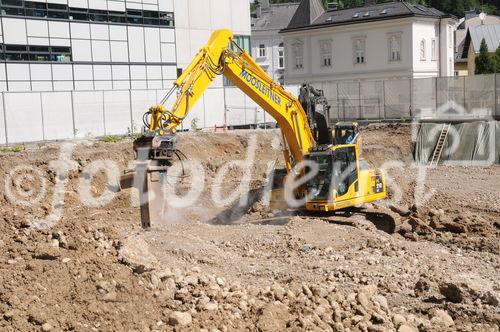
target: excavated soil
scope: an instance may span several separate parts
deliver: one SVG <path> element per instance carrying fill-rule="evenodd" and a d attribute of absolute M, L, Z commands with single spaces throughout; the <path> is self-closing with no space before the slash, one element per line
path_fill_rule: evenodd
<path fill-rule="evenodd" d="M 195 132 L 179 134 L 179 148 L 188 160 L 201 162 L 205 173 L 205 187 L 195 204 L 185 208 L 169 209 L 165 220 L 146 231 L 140 228 L 139 209 L 131 204 L 131 190 L 120 191 L 104 206 L 93 206 L 80 198 L 82 182 L 91 183 L 90 195 L 113 194 L 117 184 L 107 183 L 105 174 L 98 172 L 90 181 L 89 171 L 98 160 L 113 162 L 122 173 L 133 159 L 131 141 L 108 143 L 96 141 L 77 144 L 66 162 L 57 164 L 63 144 L 33 147 L 21 153 L 0 155 L 0 331 L 228 331 L 243 330 L 278 331 L 283 330 L 374 331 L 498 331 L 500 322 L 500 167 L 439 167 L 427 170 L 413 166 L 410 126 L 378 124 L 362 128 L 363 156 L 370 165 L 387 168 L 392 188 L 390 200 L 369 206 L 376 209 L 391 209 L 402 217 L 394 232 L 388 232 L 383 220 L 354 211 L 352 215 L 308 215 L 298 211 L 269 211 L 260 199 L 269 165 L 282 163 L 278 131 L 247 131 L 224 133 Z M 219 207 L 212 199 L 214 178 L 231 160 L 244 160 L 253 146 L 255 153 L 246 205 Z M 223 197 L 232 193 L 245 177 L 240 167 L 230 165 L 220 189 Z M 186 193 L 192 174 L 170 180 Z M 54 213 L 53 200 L 62 217 L 42 224 L 36 222 Z M 56 171 L 58 165 L 73 168 L 65 177 Z M 65 195 L 59 200 L 54 188 L 62 184 Z M 53 226 L 38 230 L 39 225 Z M 11 177 L 16 172 L 26 176 Z"/>

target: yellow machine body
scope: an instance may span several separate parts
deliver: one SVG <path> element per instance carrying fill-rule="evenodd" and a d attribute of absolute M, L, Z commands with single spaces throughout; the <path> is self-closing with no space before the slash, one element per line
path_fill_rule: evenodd
<path fill-rule="evenodd" d="M 172 133 L 178 127 L 197 101 L 211 84 L 217 75 L 223 75 L 261 107 L 276 120 L 281 130 L 284 142 L 283 154 L 285 161 L 285 174 L 292 174 L 295 166 L 304 159 L 327 158 L 321 161 L 332 169 L 323 169 L 314 180 L 296 191 L 297 196 L 306 195 L 307 199 L 304 208 L 313 211 L 333 211 L 385 198 L 387 194 L 384 175 L 378 170 L 360 170 L 358 144 L 318 146 L 309 124 L 309 119 L 298 98 L 289 93 L 278 83 L 274 82 L 252 57 L 233 42 L 233 33 L 228 30 L 219 30 L 214 32 L 208 42 L 198 53 L 192 62 L 174 83 L 177 94 L 177 98 L 171 110 L 165 110 L 162 105 L 152 107 L 149 112 L 149 132 L 159 136 L 163 132 Z M 349 151 L 350 158 L 348 164 L 353 170 L 349 175 L 349 180 L 345 183 L 332 185 L 336 178 L 337 157 L 341 159 L 344 150 Z M 283 182 L 284 178 L 275 179 L 276 185 L 271 193 L 272 207 L 284 207 Z M 330 188 L 325 192 L 327 183 Z M 319 194 L 313 195 L 316 190 Z"/>

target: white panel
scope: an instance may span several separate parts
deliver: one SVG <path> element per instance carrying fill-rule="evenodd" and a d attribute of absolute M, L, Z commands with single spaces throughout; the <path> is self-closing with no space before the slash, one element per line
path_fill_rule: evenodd
<path fill-rule="evenodd" d="M 130 67 L 131 79 L 133 80 L 142 79 L 146 79 L 146 66 L 136 65 L 131 65 Z"/>
<path fill-rule="evenodd" d="M 231 27 L 231 3 L 236 2 L 233 0 L 210 0 L 210 6 L 212 21 L 212 26 L 211 26 L 213 30 L 217 29 L 221 29 L 225 28 L 226 29 Z"/>
<path fill-rule="evenodd" d="M 87 8 L 88 4 L 87 5 L 87 0 L 68 0 L 68 6 L 71 7 L 83 8 Z"/>
<path fill-rule="evenodd" d="M 67 22 L 63 22 L 49 21 L 49 26 L 50 36 L 51 38 L 55 37 L 60 38 L 70 38 L 69 29 L 69 23 Z"/>
<path fill-rule="evenodd" d="M 24 80 L 29 81 L 30 79 L 29 65 L 27 64 L 7 64 L 7 69 L 8 79 L 11 80 L 19 80 L 23 81 Z"/>
<path fill-rule="evenodd" d="M 119 11 L 123 12 L 127 10 L 125 8 L 125 4 L 124 2 L 116 1 L 108 1 L 108 10 L 113 11 Z"/>
<path fill-rule="evenodd" d="M 64 4 L 67 5 L 68 1 L 69 0 L 47 0 L 48 4 L 49 3 Z"/>
<path fill-rule="evenodd" d="M 93 61 L 96 62 L 108 62 L 111 60 L 110 58 L 109 41 L 97 41 L 93 40 L 92 43 Z"/>
<path fill-rule="evenodd" d="M 127 41 L 127 28 L 126 26 L 114 25 L 109 25 L 110 40 Z"/>
<path fill-rule="evenodd" d="M 175 30 L 176 36 L 176 46 L 177 58 L 181 66 L 188 64 L 192 58 L 190 52 L 190 46 L 189 41 L 190 37 L 189 30 L 176 28 Z M 167 51 L 163 52 L 163 47 L 162 50 L 162 57 L 166 57 L 164 56 L 169 53 Z"/>
<path fill-rule="evenodd" d="M 127 65 L 114 65 L 112 66 L 113 78 L 115 80 L 128 80 L 130 79 L 129 70 L 129 66 Z"/>
<path fill-rule="evenodd" d="M 136 89 L 134 90 L 141 89 L 147 89 L 147 81 L 145 80 L 141 80 L 139 81 L 131 81 L 131 89 Z"/>
<path fill-rule="evenodd" d="M 176 63 L 176 59 L 175 44 L 168 44 L 162 43 L 161 46 L 161 50 L 162 62 Z M 188 58 L 183 58 L 186 59 Z"/>
<path fill-rule="evenodd" d="M 6 81 L 0 81 L 0 91 L 7 91 L 7 85 Z"/>
<path fill-rule="evenodd" d="M 30 37 L 47 37 L 49 36 L 48 32 L 48 28 L 47 21 L 37 20 L 28 20 L 30 19 L 26 20 L 27 31 L 27 35 Z"/>
<path fill-rule="evenodd" d="M 247 3 L 240 1 L 230 1 L 231 5 L 231 17 L 232 25 L 231 30 L 236 33 L 243 34 L 241 33 L 250 35 L 251 31 L 250 14 L 250 8 Z M 212 0 L 212 3 L 219 1 L 217 0 Z"/>
<path fill-rule="evenodd" d="M 73 97 L 74 110 L 75 118 L 76 136 L 80 138 L 91 136 L 104 136 L 104 125 L 103 102 L 103 92 L 74 92 Z"/>
<path fill-rule="evenodd" d="M 142 4 L 140 3 L 136 3 L 128 1 L 126 3 L 126 8 L 129 9 L 137 9 L 142 10 Z"/>
<path fill-rule="evenodd" d="M 71 46 L 70 40 L 68 39 L 54 38 L 50 38 L 50 45 L 53 46 Z"/>
<path fill-rule="evenodd" d="M 131 95 L 132 115 L 133 123 L 134 127 L 138 127 L 139 129 L 142 125 L 142 117 L 145 112 L 153 105 L 157 103 L 156 96 L 156 92 L 149 90 L 134 90 L 129 94 Z"/>
<path fill-rule="evenodd" d="M 3 96 L 4 95 L 0 94 L 0 144 L 6 144 L 6 140 L 4 120 L 3 101 Z M 1 84 L 3 82 L 0 82 L 0 86 Z"/>
<path fill-rule="evenodd" d="M 43 140 L 42 115 L 41 111 L 40 94 L 38 93 L 4 93 L 7 124 L 8 128 L 7 133 L 9 143 L 14 143 L 34 141 L 39 141 Z M 25 125 L 29 123 L 29 126 Z"/>
<path fill-rule="evenodd" d="M 107 8 L 107 6 L 106 1 L 102 0 L 88 0 L 88 8 L 106 10 Z"/>
<path fill-rule="evenodd" d="M 94 90 L 94 88 L 93 81 L 76 81 L 74 82 L 75 86 L 75 90 L 84 91 Z"/>
<path fill-rule="evenodd" d="M 130 88 L 130 81 L 113 81 L 113 89 L 118 90 L 129 90 Z"/>
<path fill-rule="evenodd" d="M 145 62 L 144 38 L 144 32 L 142 27 L 129 27 L 128 30 L 129 50 L 130 58 L 130 62 Z"/>
<path fill-rule="evenodd" d="M 69 91 L 73 90 L 73 81 L 53 81 L 54 91 Z"/>
<path fill-rule="evenodd" d="M 73 39 L 75 38 L 90 39 L 90 31 L 89 24 L 85 23 L 72 23 L 70 24 L 71 32 L 71 36 Z"/>
<path fill-rule="evenodd" d="M 163 79 L 166 80 L 171 79 L 175 80 L 177 77 L 177 68 L 174 66 L 162 66 L 163 75 Z"/>
<path fill-rule="evenodd" d="M 234 87 L 229 87 L 231 88 L 226 88 L 225 92 L 226 104 L 229 111 L 227 113 L 227 122 L 228 126 L 235 125 L 244 125 L 248 123 L 246 120 L 246 112 L 239 108 L 244 106 L 244 96 L 238 89 Z M 232 108 L 231 106 L 235 107 L 237 108 Z"/>
<path fill-rule="evenodd" d="M 190 129 L 191 127 L 191 123 L 194 118 L 198 119 L 198 121 L 197 125 L 202 128 L 205 127 L 204 101 L 205 97 L 203 95 L 192 108 L 188 115 L 186 117 L 182 124 L 182 128 L 186 129 Z"/>
<path fill-rule="evenodd" d="M 173 29 L 160 29 L 161 38 L 161 42 L 164 43 L 174 43 L 175 41 L 175 30 Z"/>
<path fill-rule="evenodd" d="M 73 60 L 76 61 L 92 61 L 91 46 L 90 40 L 73 40 L 72 43 L 72 50 Z"/>
<path fill-rule="evenodd" d="M 114 62 L 127 62 L 129 61 L 128 54 L 128 46 L 127 42 L 115 41 L 111 41 L 111 61 Z"/>
<path fill-rule="evenodd" d="M 94 80 L 110 80 L 112 79 L 111 70 L 111 66 L 109 65 L 94 65 Z"/>
<path fill-rule="evenodd" d="M 31 86 L 29 81 L 21 82 L 16 82 L 10 81 L 9 84 L 9 91 L 29 91 L 31 90 Z"/>
<path fill-rule="evenodd" d="M 157 66 L 151 65 L 153 66 L 147 66 L 147 79 L 150 80 L 161 80 L 162 78 L 162 74 L 161 70 L 162 70 L 161 66 Z"/>
<path fill-rule="evenodd" d="M 92 65 L 74 65 L 74 77 L 75 81 L 78 80 L 93 80 L 92 67 Z"/>
<path fill-rule="evenodd" d="M 94 90 L 112 90 L 112 82 L 110 81 L 94 81 Z"/>
<path fill-rule="evenodd" d="M 4 43 L 7 44 L 27 44 L 25 20 L 24 19 L 2 18 L 3 23 Z"/>
<path fill-rule="evenodd" d="M 143 4 L 143 10 L 156 11 L 158 11 L 158 7 L 157 5 L 147 4 Z"/>
<path fill-rule="evenodd" d="M 125 134 L 128 132 L 140 130 L 140 128 L 131 128 L 130 103 L 129 91 L 106 91 L 104 95 L 105 113 L 105 118 L 106 134 Z"/>
<path fill-rule="evenodd" d="M 28 45 L 48 46 L 50 45 L 49 42 L 49 38 L 33 37 L 28 37 Z"/>
<path fill-rule="evenodd" d="M 145 31 L 146 62 L 161 62 L 160 49 L 160 32 L 158 28 L 145 28 L 144 33 Z"/>
<path fill-rule="evenodd" d="M 31 84 L 31 91 L 52 91 L 52 82 L 50 81 L 32 81 Z"/>
<path fill-rule="evenodd" d="M 210 1 L 188 0 L 189 6 L 189 24 L 192 29 L 200 29 L 209 30 L 211 29 L 210 6 Z"/>
<path fill-rule="evenodd" d="M 160 80 L 148 80 L 147 83 L 148 89 L 161 89 L 162 87 L 162 81 Z"/>
<path fill-rule="evenodd" d="M 109 40 L 108 25 L 102 24 L 90 24 L 91 32 L 91 38 L 94 40 L 98 39 L 103 40 Z"/>
<path fill-rule="evenodd" d="M 4 64 L 0 64 L 0 81 L 5 81 L 6 79 L 6 71 L 5 66 Z"/>
<path fill-rule="evenodd" d="M 51 68 L 51 64 L 32 64 L 30 65 L 31 73 L 31 80 L 52 80 Z"/>
<path fill-rule="evenodd" d="M 50 92 L 42 94 L 42 99 L 45 139 L 53 140 L 60 139 L 69 139 L 73 137 L 72 114 L 71 107 L 72 109 L 71 92 Z"/>
<path fill-rule="evenodd" d="M 174 10 L 173 0 L 160 0 L 158 4 L 159 6 L 159 11 L 166 11 L 173 12 Z"/>
<path fill-rule="evenodd" d="M 73 80 L 72 65 L 62 64 L 52 64 L 52 70 L 53 80 Z"/>
<path fill-rule="evenodd" d="M 205 121 L 205 127 L 209 127 L 220 126 L 224 124 L 224 93 L 223 88 L 216 88 L 212 89 L 207 89 L 204 94 Z"/>

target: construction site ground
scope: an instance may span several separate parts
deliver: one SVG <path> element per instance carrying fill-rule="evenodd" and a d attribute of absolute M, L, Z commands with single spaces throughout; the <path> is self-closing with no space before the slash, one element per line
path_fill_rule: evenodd
<path fill-rule="evenodd" d="M 164 221 L 148 230 L 141 229 L 139 208 L 132 206 L 129 189 L 119 192 L 111 202 L 100 208 L 82 204 L 79 187 L 89 165 L 98 160 L 113 161 L 122 172 L 133 159 L 132 140 L 106 143 L 98 140 L 76 144 L 70 158 L 76 163 L 67 180 L 61 217 L 52 228 L 37 230 L 31 221 L 51 215 L 54 187 L 61 181 L 51 162 L 59 159 L 62 144 L 54 143 L 31 147 L 21 153 L 0 153 L 0 331 L 281 331 L 286 329 L 298 331 L 498 331 L 500 322 L 500 166 L 478 167 L 441 166 L 423 171 L 412 164 L 411 127 L 404 125 L 373 124 L 362 128 L 363 157 L 371 166 L 378 167 L 391 160 L 394 166 L 387 172 L 396 186 L 391 191 L 392 210 L 401 217 L 398 225 L 388 225 L 390 220 L 360 213 L 311 215 L 298 211 L 270 211 L 260 199 L 269 162 L 282 162 L 279 131 L 192 132 L 179 134 L 179 148 L 188 159 L 200 161 L 206 172 L 205 189 L 193 207 L 169 210 Z M 228 161 L 245 159 L 253 141 L 257 143 L 248 205 L 219 207 L 212 200 L 212 180 Z M 42 199 L 34 204 L 16 205 L 11 192 L 16 185 L 28 195 L 34 195 L 43 181 L 36 176 L 26 177 L 17 182 L 9 174 L 20 165 L 30 165 L 47 179 L 47 189 Z M 240 184 L 242 173 L 238 167 L 229 167 L 228 177 L 223 181 L 222 193 L 229 194 Z M 97 196 L 107 188 L 105 174 L 98 173 L 92 180 L 93 194 Z M 429 198 L 421 204 L 415 204 L 415 198 Z M 370 207 L 383 209 L 380 202 Z M 172 180 L 187 183 L 189 178 Z"/>

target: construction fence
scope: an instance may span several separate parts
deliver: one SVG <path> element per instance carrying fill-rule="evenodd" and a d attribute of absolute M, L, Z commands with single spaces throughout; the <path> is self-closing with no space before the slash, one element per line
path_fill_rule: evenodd
<path fill-rule="evenodd" d="M 413 79 L 403 79 L 372 81 L 348 82 L 321 82 L 311 83 L 315 87 L 323 90 L 331 106 L 330 115 L 331 121 L 348 120 L 401 120 L 424 119 L 447 119 L 451 120 L 472 119 L 489 119 L 500 116 L 500 75 L 486 75 Z"/>
<path fill-rule="evenodd" d="M 460 121 L 464 119 L 487 120 L 493 118 L 500 118 L 500 75 L 480 75 L 479 76 L 351 82 L 311 82 L 316 88 L 323 89 L 331 107 L 329 116 L 331 122 L 346 120 L 397 121 L 420 119 Z M 142 117 L 149 107 L 159 102 L 167 92 L 164 90 L 107 90 L 95 91 L 0 92 L 0 145 L 42 141 L 120 135 L 140 132 L 142 128 Z M 182 129 L 199 128 L 218 128 L 272 127 L 275 121 L 247 96 L 235 87 L 225 87 L 221 85 L 208 89 L 183 122 Z M 285 86 L 287 90 L 298 97 L 299 86 Z"/>

